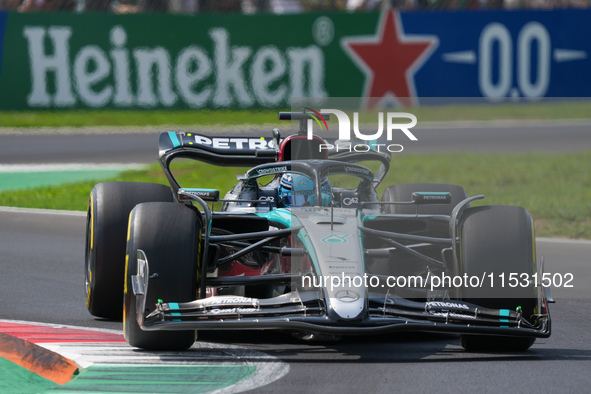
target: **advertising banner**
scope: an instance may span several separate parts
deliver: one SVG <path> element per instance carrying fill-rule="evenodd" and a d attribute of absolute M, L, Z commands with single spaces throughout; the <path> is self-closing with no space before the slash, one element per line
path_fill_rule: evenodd
<path fill-rule="evenodd" d="M 158 14 L 130 15 L 89 14 L 42 14 L 0 13 L 0 110 L 109 108 L 130 109 L 171 109 L 288 107 L 292 97 L 364 97 L 362 105 L 369 108 L 384 105 L 421 105 L 421 97 L 479 97 L 494 102 L 522 99 L 535 100 L 545 97 L 591 97 L 591 40 L 590 10 L 415 12 L 399 12 L 392 10 L 379 13 L 346 13 L 271 15 L 200 14 L 193 16 Z"/>

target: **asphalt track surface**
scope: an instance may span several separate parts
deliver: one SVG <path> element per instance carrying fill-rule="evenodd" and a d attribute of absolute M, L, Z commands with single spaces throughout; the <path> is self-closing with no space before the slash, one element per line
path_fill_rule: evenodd
<path fill-rule="evenodd" d="M 256 392 L 312 392 L 335 393 L 375 392 L 498 392 L 502 391 L 587 392 L 591 381 L 591 330 L 589 292 L 582 288 L 576 293 L 566 293 L 552 306 L 553 334 L 549 339 L 538 340 L 528 352 L 519 354 L 501 353 L 469 353 L 462 350 L 456 335 L 404 334 L 346 338 L 340 342 L 323 344 L 302 343 L 285 334 L 276 332 L 201 332 L 200 340 L 261 351 L 289 363 L 290 373 Z M 93 318 L 84 308 L 83 268 L 85 219 L 83 215 L 61 215 L 41 213 L 9 212 L 2 210 L 0 214 L 0 318 L 121 330 L 121 323 Z M 591 242 L 570 242 L 538 240 L 538 254 L 546 256 L 548 270 L 590 272 Z M 586 298 L 571 299 L 572 295 Z"/>
<path fill-rule="evenodd" d="M 456 335 L 404 334 L 346 338 L 340 342 L 323 344 L 302 343 L 282 333 L 270 332 L 201 332 L 199 340 L 229 346 L 239 346 L 264 352 L 288 363 L 291 371 L 279 380 L 256 390 L 256 392 L 321 392 L 326 393 L 385 392 L 490 392 L 511 391 L 588 392 L 591 382 L 591 322 L 590 318 L 591 242 L 538 240 L 538 254 L 547 257 L 547 271 L 577 272 L 579 287 L 571 292 L 555 291 L 556 304 L 551 305 L 553 333 L 549 339 L 538 340 L 528 352 L 519 354 L 499 353 L 469 353 L 462 350 Z M 0 318 L 121 330 L 121 323 L 93 318 L 84 307 L 83 269 L 84 247 L 84 216 L 0 211 Z M 460 151 L 473 152 L 523 152 L 527 151 L 568 152 L 591 149 L 590 123 L 581 122 L 561 123 L 486 124 L 476 128 L 446 125 L 415 131 L 421 145 L 412 148 L 418 153 Z M 150 162 L 155 160 L 157 132 L 95 136 L 86 134 L 50 135 L 0 135 L 0 163 L 101 162 Z"/>
<path fill-rule="evenodd" d="M 501 153 L 532 152 L 549 152 L 562 153 L 591 149 L 591 121 L 573 121 L 527 121 L 463 122 L 423 124 L 412 130 L 419 141 L 410 141 L 403 138 L 395 140 L 404 146 L 404 153 L 496 152 Z M 121 133 L 110 127 L 106 132 L 101 133 L 76 130 L 62 133 L 38 132 L 34 130 L 22 131 L 17 134 L 12 131 L 0 130 L 0 164 L 41 163 L 148 163 L 155 162 L 157 157 L 158 134 L 171 129 L 136 129 L 131 132 Z M 208 135 L 233 136 L 259 136 L 271 135 L 271 129 L 249 129 L 245 130 L 233 129 L 212 130 L 195 128 L 184 128 L 180 129 Z M 283 137 L 288 135 L 289 126 L 281 128 Z"/>

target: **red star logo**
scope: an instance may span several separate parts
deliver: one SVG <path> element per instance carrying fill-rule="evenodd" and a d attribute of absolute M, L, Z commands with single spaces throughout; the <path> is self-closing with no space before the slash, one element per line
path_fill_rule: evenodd
<path fill-rule="evenodd" d="M 416 95 L 414 81 L 414 75 L 438 45 L 438 38 L 434 36 L 410 36 L 404 34 L 399 12 L 388 11 L 383 13 L 380 19 L 378 30 L 376 36 L 361 36 L 342 39 L 342 45 L 357 65 L 366 75 L 366 81 L 363 94 L 365 107 L 370 108 L 378 107 L 384 99 L 393 98 L 401 105 L 410 106 L 416 103 Z"/>

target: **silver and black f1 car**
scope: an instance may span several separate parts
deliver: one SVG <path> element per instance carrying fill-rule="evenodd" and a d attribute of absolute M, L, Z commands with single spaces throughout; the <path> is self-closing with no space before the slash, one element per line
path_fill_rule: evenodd
<path fill-rule="evenodd" d="M 148 349 L 184 350 L 193 344 L 198 330 L 223 329 L 281 329 L 313 337 L 423 331 L 460 333 L 462 347 L 471 350 L 527 350 L 536 338 L 550 336 L 549 296 L 534 279 L 543 269 L 536 261 L 533 220 L 525 208 L 510 206 L 470 206 L 471 202 L 484 196 L 469 197 L 462 187 L 446 184 L 398 184 L 387 187 L 380 199 L 375 189 L 388 171 L 391 157 L 388 152 L 345 150 L 316 136 L 308 140 L 304 124 L 308 113 L 281 113 L 279 118 L 301 120 L 301 133 L 281 139 L 277 130 L 268 138 L 214 137 L 178 132 L 162 133 L 159 143 L 159 160 L 171 186 L 143 183 L 100 183 L 93 188 L 89 200 L 85 269 L 87 308 L 93 316 L 123 319 L 125 336 L 130 345 Z M 222 198 L 217 190 L 181 186 L 170 169 L 176 158 L 192 159 L 219 166 L 253 167 L 238 177 L 238 183 Z"/>

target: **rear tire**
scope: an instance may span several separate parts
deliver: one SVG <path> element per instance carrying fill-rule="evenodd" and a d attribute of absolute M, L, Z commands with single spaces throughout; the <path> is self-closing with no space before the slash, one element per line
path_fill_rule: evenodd
<path fill-rule="evenodd" d="M 450 215 L 454 207 L 460 202 L 469 197 L 466 192 L 461 186 L 447 184 L 425 183 L 410 183 L 406 184 L 397 184 L 389 187 L 384 191 L 381 201 L 385 202 L 400 201 L 412 201 L 412 196 L 413 192 L 451 192 L 452 200 L 450 204 L 432 205 L 385 205 L 383 209 L 385 213 L 396 214 L 417 214 Z"/>
<path fill-rule="evenodd" d="M 85 269 L 86 307 L 93 316 L 121 320 L 123 308 L 122 303 L 123 283 L 121 279 L 124 275 L 127 226 L 130 212 L 138 203 L 155 201 L 172 202 L 174 198 L 170 187 L 158 184 L 129 182 L 109 182 L 98 184 L 91 190 L 87 218 Z"/>
<path fill-rule="evenodd" d="M 187 302 L 197 299 L 199 259 L 199 245 L 201 234 L 201 217 L 196 209 L 177 203 L 145 203 L 135 207 L 130 216 L 130 236 L 127 249 L 127 263 L 125 272 L 124 309 L 124 335 L 130 345 L 151 350 L 183 350 L 189 348 L 196 340 L 196 330 L 178 331 L 143 331 L 136 320 L 136 297 L 132 291 L 131 276 L 137 274 L 137 249 L 145 251 L 148 262 L 150 275 L 158 274 L 156 278 L 149 279 L 146 303 L 146 309 L 152 311 L 158 299 L 168 302 Z"/>
<path fill-rule="evenodd" d="M 462 289 L 463 300 L 486 308 L 515 310 L 521 306 L 523 317 L 528 320 L 537 310 L 537 292 L 533 286 L 511 288 L 507 286 L 509 273 L 526 273 L 530 275 L 536 272 L 534 234 L 532 217 L 524 208 L 511 206 L 484 206 L 468 209 L 463 213 L 459 227 L 460 247 L 459 251 L 460 273 L 481 277 L 485 272 L 487 276 L 491 274 L 497 279 L 499 274 L 505 273 L 505 288 L 500 288 L 498 281 L 496 287 L 468 288 Z M 536 338 L 480 335 L 461 335 L 461 345 L 468 351 L 526 351 L 534 342 Z M 501 290 L 504 298 L 492 298 Z"/>

